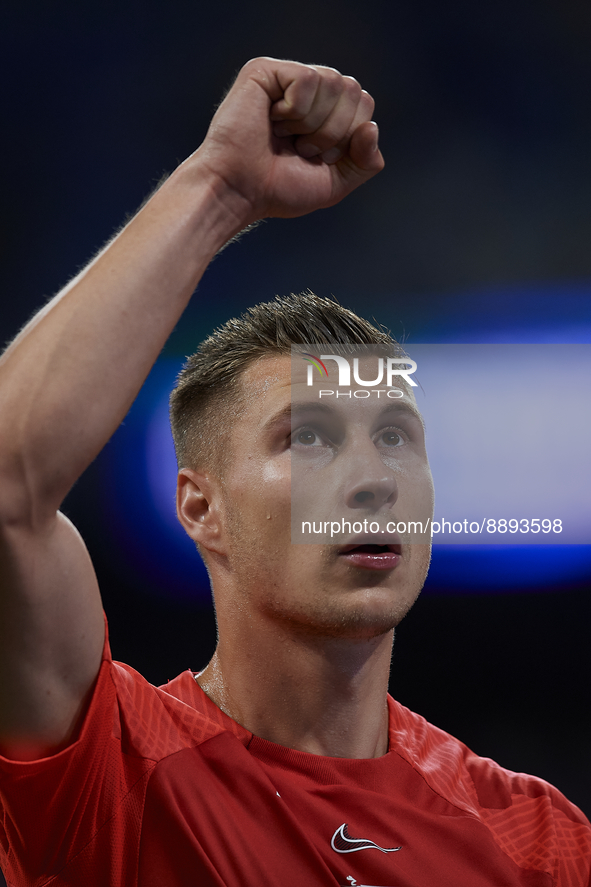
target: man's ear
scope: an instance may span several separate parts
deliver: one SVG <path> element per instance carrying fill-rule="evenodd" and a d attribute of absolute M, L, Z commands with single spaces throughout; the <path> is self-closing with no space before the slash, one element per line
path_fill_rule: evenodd
<path fill-rule="evenodd" d="M 217 479 L 184 467 L 178 472 L 176 501 L 178 519 L 191 539 L 208 551 L 225 554 L 223 527 L 221 516 L 221 507 L 220 484 Z"/>

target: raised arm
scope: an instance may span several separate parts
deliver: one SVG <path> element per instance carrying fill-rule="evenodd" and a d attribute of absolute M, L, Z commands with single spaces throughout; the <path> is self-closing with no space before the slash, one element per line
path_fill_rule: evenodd
<path fill-rule="evenodd" d="M 73 526 L 58 510 L 66 493 L 119 425 L 212 257 L 229 238 L 257 219 L 270 216 L 292 217 L 334 204 L 382 168 L 371 99 L 354 80 L 331 69 L 263 58 L 248 62 L 215 115 L 202 146 L 180 166 L 114 241 L 28 324 L 0 359 L 0 753 L 28 759 L 68 742 L 98 670 L 103 642 L 102 610 L 96 579 L 86 548 Z"/>

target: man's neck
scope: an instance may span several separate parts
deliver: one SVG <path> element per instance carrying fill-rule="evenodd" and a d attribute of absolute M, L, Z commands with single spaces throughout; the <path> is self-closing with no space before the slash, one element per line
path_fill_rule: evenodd
<path fill-rule="evenodd" d="M 293 749 L 320 755 L 349 758 L 373 758 L 385 754 L 388 748 L 388 717 L 386 700 L 393 636 L 393 631 L 369 640 L 301 636 L 289 631 L 278 631 L 277 625 L 258 625 L 255 631 L 251 622 L 245 631 L 240 625 L 220 626 L 220 642 L 212 660 L 197 680 L 208 696 L 227 714 L 257 736 Z"/>

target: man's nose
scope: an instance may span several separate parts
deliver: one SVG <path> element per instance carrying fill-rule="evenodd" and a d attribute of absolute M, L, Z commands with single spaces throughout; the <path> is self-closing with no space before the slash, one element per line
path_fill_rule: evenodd
<path fill-rule="evenodd" d="M 348 508 L 368 508 L 375 511 L 386 505 L 391 508 L 398 498 L 398 486 L 392 470 L 388 469 L 372 445 L 371 450 L 359 455 L 351 469 L 350 481 L 347 488 L 345 499 Z"/>

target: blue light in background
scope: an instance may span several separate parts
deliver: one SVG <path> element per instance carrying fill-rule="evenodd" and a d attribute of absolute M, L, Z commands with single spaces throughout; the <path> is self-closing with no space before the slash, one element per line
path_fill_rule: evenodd
<path fill-rule="evenodd" d="M 437 344 L 408 346 L 409 355 L 417 364 L 415 397 L 426 423 L 427 446 L 435 487 L 435 544 L 591 544 L 591 419 L 589 385 L 591 378 L 591 344 L 508 344 L 488 343 L 484 344 Z M 473 530 L 459 537 L 452 532 L 452 525 L 459 529 L 466 520 Z M 515 522 L 505 534 L 495 531 L 501 519 Z M 538 533 L 530 520 L 546 521 Z"/>
<path fill-rule="evenodd" d="M 168 397 L 183 363 L 182 359 L 161 358 L 153 368 L 128 415 L 105 451 L 107 462 L 107 481 L 104 492 L 109 526 L 118 561 L 143 583 L 147 593 L 184 598 L 205 602 L 210 600 L 209 581 L 205 567 L 195 547 L 176 518 L 175 498 L 177 466 L 168 418 Z"/>
<path fill-rule="evenodd" d="M 591 286 L 586 282 L 564 282 L 559 284 L 545 283 L 500 287 L 496 289 L 489 287 L 446 300 L 453 310 L 445 315 L 436 315 L 426 320 L 420 329 L 421 340 L 442 343 L 481 343 L 562 344 L 591 343 Z M 591 581 L 591 546 L 587 545 L 435 545 L 425 591 L 438 592 L 459 592 L 531 590 L 585 583 Z M 589 392 L 587 403 L 581 406 L 589 412 L 591 405 L 591 378 L 587 382 Z"/>
<path fill-rule="evenodd" d="M 434 546 L 431 566 L 425 588 L 427 592 L 469 593 L 476 592 L 507 592 L 524 591 L 575 585 L 591 578 L 591 545 L 541 545 L 492 545 Z"/>

